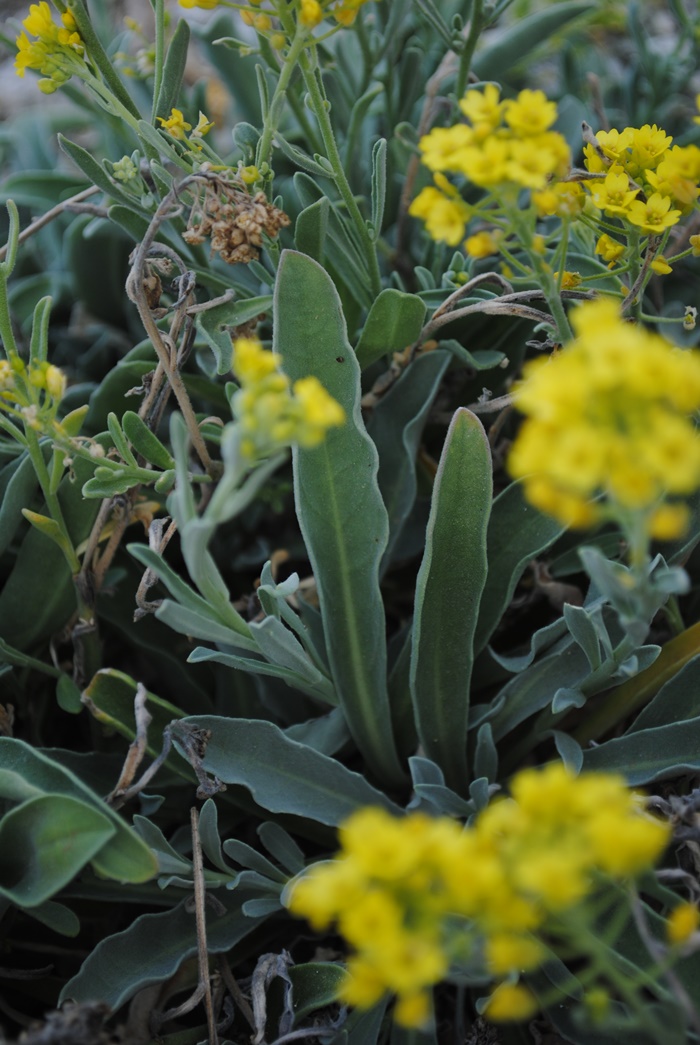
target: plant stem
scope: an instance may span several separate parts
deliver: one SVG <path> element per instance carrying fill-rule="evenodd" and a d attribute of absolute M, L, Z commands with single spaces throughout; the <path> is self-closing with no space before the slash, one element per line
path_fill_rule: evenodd
<path fill-rule="evenodd" d="M 277 84 L 266 115 L 263 131 L 256 150 L 255 165 L 259 168 L 265 161 L 270 165 L 272 152 L 272 144 L 275 132 L 278 128 L 278 121 L 270 116 L 281 113 L 280 100 L 288 88 L 306 42 L 306 35 L 301 28 L 296 27 L 289 50 L 282 66 Z"/>
<path fill-rule="evenodd" d="M 303 52 L 298 59 L 313 110 L 319 125 L 327 157 L 333 169 L 333 174 L 338 189 L 345 204 L 348 215 L 353 223 L 366 260 L 372 294 L 375 298 L 381 290 L 381 281 L 377 253 L 365 221 L 362 216 L 346 176 L 343 162 L 338 149 L 329 115 L 329 105 L 322 88 L 320 78 L 313 68 L 308 55 Z"/>
<path fill-rule="evenodd" d="M 517 200 L 504 198 L 503 203 L 509 220 L 526 252 L 556 324 L 559 339 L 562 344 L 574 338 L 554 276 L 550 268 L 534 247 L 532 228 L 518 207 Z M 560 263 L 563 270 L 565 258 Z"/>

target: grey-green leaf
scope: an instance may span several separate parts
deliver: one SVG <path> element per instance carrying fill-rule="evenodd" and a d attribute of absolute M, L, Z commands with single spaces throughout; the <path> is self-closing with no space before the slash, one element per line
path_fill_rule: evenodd
<path fill-rule="evenodd" d="M 362 805 L 379 805 L 396 813 L 398 809 L 384 794 L 371 786 L 363 776 L 348 769 L 339 762 L 289 738 L 274 724 L 263 720 L 229 719 L 212 716 L 187 718 L 173 728 L 173 738 L 177 746 L 177 731 L 180 725 L 193 725 L 211 732 L 203 760 L 204 768 L 225 783 L 242 785 L 248 789 L 257 803 L 271 812 L 296 814 L 334 827 Z"/>
<path fill-rule="evenodd" d="M 426 305 L 418 295 L 408 294 L 393 288 L 385 288 L 373 303 L 366 320 L 356 351 L 361 368 L 365 369 L 379 358 L 397 351 L 401 351 L 416 341 L 420 334 L 426 314 Z"/>
<path fill-rule="evenodd" d="M 10 810 L 0 822 L 0 893 L 20 906 L 33 907 L 41 904 L 67 885 L 117 831 L 108 817 L 88 803 L 66 795 L 45 794 L 31 798 Z"/>
<path fill-rule="evenodd" d="M 384 780 L 398 781 L 402 777 L 391 729 L 386 675 L 387 671 L 384 607 L 378 579 L 380 561 L 388 540 L 388 518 L 377 484 L 378 454 L 364 427 L 360 407 L 360 367 L 347 339 L 346 327 L 338 294 L 328 274 L 311 257 L 287 250 L 281 256 L 275 292 L 274 314 L 275 350 L 281 354 L 284 369 L 293 381 L 313 374 L 346 411 L 346 422 L 329 432 L 323 444 L 313 449 L 295 448 L 293 455 L 296 510 L 318 590 L 333 683 L 354 738 L 375 775 Z"/>
<path fill-rule="evenodd" d="M 487 575 L 486 536 L 492 497 L 492 468 L 489 444 L 481 423 L 471 412 L 461 407 L 455 414 L 447 434 L 434 487 L 424 555 L 417 579 L 411 664 L 411 689 L 418 730 L 426 755 L 440 765 L 450 786 L 462 794 L 468 787 L 466 743 L 474 637 L 479 605 Z"/>

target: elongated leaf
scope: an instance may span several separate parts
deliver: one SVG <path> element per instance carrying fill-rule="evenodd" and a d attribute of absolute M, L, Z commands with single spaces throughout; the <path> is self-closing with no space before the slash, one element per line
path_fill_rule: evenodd
<path fill-rule="evenodd" d="M 94 184 L 114 200 L 118 201 L 131 211 L 139 209 L 134 199 L 122 191 L 117 184 L 113 182 L 102 166 L 96 161 L 90 153 L 81 146 L 67 139 L 59 133 L 58 140 L 60 147 L 70 158 L 87 176 L 90 182 Z"/>
<path fill-rule="evenodd" d="M 170 116 L 172 108 L 176 103 L 184 75 L 190 37 L 190 29 L 186 19 L 180 19 L 169 45 L 163 70 L 163 76 L 155 110 L 155 116 L 164 118 Z"/>
<path fill-rule="evenodd" d="M 670 681 L 680 670 L 700 653 L 700 621 L 667 642 L 652 665 L 614 690 L 590 713 L 573 734 L 581 744 L 605 735 L 613 726 L 646 705 L 666 683 Z"/>
<path fill-rule="evenodd" d="M 136 451 L 142 455 L 146 460 L 160 468 L 165 470 L 174 468 L 174 461 L 168 450 L 157 437 L 146 425 L 139 415 L 132 411 L 126 411 L 122 418 L 122 425 L 124 433 Z"/>
<path fill-rule="evenodd" d="M 411 689 L 418 730 L 426 754 L 442 767 L 448 784 L 460 793 L 466 791 L 468 784 L 466 741 L 474 638 L 479 604 L 487 575 L 486 536 L 492 497 L 492 467 L 488 441 L 479 420 L 463 407 L 456 412 L 447 434 L 435 482 L 424 555 L 417 580 L 411 663 Z"/>
<path fill-rule="evenodd" d="M 448 353 L 438 351 L 426 354 L 416 359 L 374 408 L 367 430 L 378 448 L 379 458 L 378 483 L 389 518 L 390 534 L 382 565 L 382 571 L 390 564 L 392 552 L 415 501 L 417 488 L 416 469 L 416 456 L 424 425 L 438 387 L 450 360 Z"/>
<path fill-rule="evenodd" d="M 482 597 L 474 645 L 476 653 L 480 652 L 489 640 L 511 600 L 517 584 L 529 562 L 552 544 L 564 532 L 564 528 L 552 518 L 537 511 L 524 499 L 521 484 L 513 482 L 494 501 L 487 534 L 488 564 L 488 582 Z"/>
<path fill-rule="evenodd" d="M 371 199 L 371 222 L 373 239 L 377 241 L 381 233 L 386 200 L 387 184 L 386 166 L 387 162 L 387 144 L 386 139 L 380 139 L 375 144 L 372 154 Z"/>
<path fill-rule="evenodd" d="M 91 805 L 108 818 L 115 829 L 114 837 L 106 842 L 92 859 L 93 866 L 101 875 L 123 881 L 140 882 L 149 880 L 156 873 L 157 865 L 150 851 L 127 823 L 71 772 L 25 742 L 14 738 L 0 737 L 0 763 L 5 771 L 9 771 L 40 792 L 72 797 Z M 0 780 L 0 794 L 3 789 Z"/>
<path fill-rule="evenodd" d="M 700 716 L 688 720 L 664 726 L 642 730 L 611 740 L 584 752 L 583 769 L 623 773 L 631 787 L 677 776 L 688 771 L 697 772 L 700 768 Z"/>
<path fill-rule="evenodd" d="M 628 734 L 642 730 L 667 725 L 700 715 L 700 656 L 696 656 L 662 687 L 650 703 L 641 712 L 627 731 Z"/>
<path fill-rule="evenodd" d="M 311 1012 L 329 1005 L 336 1000 L 340 986 L 345 976 L 345 972 L 342 966 L 323 961 L 293 966 L 288 970 L 294 988 L 292 1000 L 296 1025 Z"/>
<path fill-rule="evenodd" d="M 83 964 L 79 972 L 64 987 L 60 996 L 60 1004 L 70 999 L 79 1002 L 100 999 L 116 1010 L 144 987 L 164 981 L 174 974 L 183 962 L 197 952 L 197 946 L 194 915 L 183 902 L 171 910 L 139 917 L 126 930 L 101 940 Z M 224 895 L 219 899 L 228 910 L 221 915 L 209 910 L 207 917 L 207 944 L 210 954 L 224 953 L 256 929 L 263 919 L 247 917 L 241 910 L 242 903 L 260 894 L 240 888 L 230 897 Z"/>
<path fill-rule="evenodd" d="M 352 812 L 363 805 L 379 805 L 398 813 L 397 808 L 386 796 L 369 784 L 363 776 L 349 770 L 339 762 L 289 738 L 276 725 L 265 721 L 204 716 L 185 719 L 183 725 L 193 725 L 211 732 L 203 760 L 204 768 L 225 783 L 240 784 L 248 788 L 258 804 L 272 812 L 297 814 L 335 827 Z M 177 745 L 177 726 L 173 734 Z"/>
<path fill-rule="evenodd" d="M 116 832 L 114 824 L 93 805 L 71 796 L 44 794 L 30 799 L 10 810 L 0 822 L 0 893 L 21 906 L 34 907 L 46 901 L 72 880 Z"/>
<path fill-rule="evenodd" d="M 379 564 L 388 540 L 388 518 L 377 484 L 378 454 L 363 425 L 360 408 L 360 371 L 349 343 L 339 298 L 330 277 L 315 261 L 297 252 L 282 252 L 275 293 L 275 350 L 281 354 L 284 368 L 292 380 L 314 374 L 346 411 L 346 423 L 330 432 L 322 445 L 313 449 L 294 448 L 293 460 L 296 509 L 318 589 L 331 674 L 353 737 L 375 774 L 382 779 L 397 781 L 402 775 L 392 736 L 386 680 L 387 664 L 384 610 L 378 579 Z"/>
<path fill-rule="evenodd" d="M 420 334 L 426 314 L 426 305 L 418 295 L 408 294 L 392 288 L 383 289 L 373 303 L 364 326 L 356 351 L 361 368 L 365 369 L 379 358 L 404 349 L 415 342 Z M 418 364 L 419 358 L 412 366 Z"/>
<path fill-rule="evenodd" d="M 327 196 L 319 200 L 302 210 L 295 223 L 295 247 L 301 252 L 322 263 L 328 227 L 330 204 Z"/>
<path fill-rule="evenodd" d="M 12 469 L 12 474 L 0 500 L 0 555 L 8 548 L 13 539 L 22 520 L 22 509 L 29 507 L 38 487 L 38 480 L 30 457 L 26 455 L 19 459 L 19 463 L 6 466 L 2 473 L 7 474 L 7 470 Z"/>
<path fill-rule="evenodd" d="M 508 69 L 527 58 L 535 49 L 550 40 L 553 34 L 574 19 L 594 10 L 596 6 L 595 0 L 574 0 L 570 2 L 560 3 L 517 20 L 500 36 L 497 42 L 486 48 L 475 56 L 473 67 L 478 77 L 483 80 L 497 79 L 503 75 L 503 70 Z"/>

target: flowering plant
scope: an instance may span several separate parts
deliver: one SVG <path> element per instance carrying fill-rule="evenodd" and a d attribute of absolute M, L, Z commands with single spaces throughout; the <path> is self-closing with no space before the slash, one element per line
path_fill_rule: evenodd
<path fill-rule="evenodd" d="M 677 1045 L 700 1038 L 696 775 L 700 770 L 698 543 L 700 536 L 700 386 L 694 289 L 700 252 L 700 120 L 692 88 L 700 26 L 686 3 L 634 6 L 578 0 L 412 0 L 154 0 L 145 18 L 117 23 L 107 0 L 34 2 L 2 31 L 24 92 L 42 103 L 0 136 L 4 246 L 0 251 L 0 672 L 0 915 L 7 969 L 21 968 L 9 1033 L 58 1005 L 38 1034 L 131 1042 L 392 1045 L 563 1040 L 581 1044 Z M 26 941 L 54 964 L 26 980 Z M 638 53 L 626 46 L 624 14 Z"/>

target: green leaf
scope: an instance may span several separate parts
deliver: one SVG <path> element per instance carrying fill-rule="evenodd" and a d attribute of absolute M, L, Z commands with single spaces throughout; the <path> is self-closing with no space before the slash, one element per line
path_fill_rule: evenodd
<path fill-rule="evenodd" d="M 80 931 L 80 922 L 74 912 L 64 905 L 54 901 L 49 900 L 27 910 L 28 914 L 55 932 L 68 937 L 76 937 Z"/>
<path fill-rule="evenodd" d="M 625 776 L 630 786 L 642 785 L 658 780 L 676 777 L 689 771 L 695 773 L 700 769 L 700 716 L 665 726 L 640 730 L 628 735 L 610 740 L 584 752 L 583 769 L 620 773 Z"/>
<path fill-rule="evenodd" d="M 122 417 L 121 423 L 125 435 L 136 451 L 149 462 L 159 468 L 165 470 L 174 469 L 174 460 L 167 449 L 154 433 L 150 430 L 138 414 L 132 411 L 126 411 Z"/>
<path fill-rule="evenodd" d="M 48 354 L 48 339 L 49 325 L 52 303 L 52 298 L 47 296 L 42 298 L 38 301 L 34 310 L 30 346 L 30 361 L 37 364 L 46 361 Z"/>
<path fill-rule="evenodd" d="M 113 199 L 121 203 L 130 210 L 140 209 L 133 198 L 124 193 L 118 185 L 112 180 L 104 169 L 87 150 L 59 134 L 58 141 L 60 147 L 83 172 L 91 182 Z"/>
<path fill-rule="evenodd" d="M 83 709 L 80 690 L 72 678 L 64 674 L 58 678 L 56 691 L 57 701 L 62 710 L 74 714 L 80 713 Z"/>
<path fill-rule="evenodd" d="M 163 76 L 155 109 L 155 116 L 165 118 L 170 116 L 172 108 L 176 104 L 184 75 L 190 38 L 190 29 L 186 19 L 180 19 L 169 45 L 163 69 Z"/>
<path fill-rule="evenodd" d="M 157 866 L 153 855 L 126 822 L 94 793 L 73 773 L 25 742 L 14 738 L 0 737 L 0 764 L 3 768 L 3 773 L 9 773 L 24 782 L 26 786 L 45 793 L 68 796 L 90 804 L 110 820 L 117 831 L 90 860 L 99 874 L 125 882 L 145 882 L 156 874 Z M 4 795 L 3 780 L 0 776 L 0 795 Z"/>
<path fill-rule="evenodd" d="M 381 357 L 404 349 L 415 342 L 420 334 L 426 314 L 426 305 L 418 295 L 404 293 L 393 288 L 388 288 L 381 291 L 373 303 L 364 326 L 356 351 L 357 358 L 363 370 Z"/>
<path fill-rule="evenodd" d="M 441 380 L 450 361 L 448 353 L 438 351 L 419 356 L 403 373 L 399 379 L 381 399 L 372 412 L 367 429 L 377 448 L 379 455 L 378 483 L 389 518 L 390 535 L 382 565 L 382 573 L 390 563 L 393 550 L 415 502 L 417 489 L 416 460 L 419 444 L 425 422 Z"/>
<path fill-rule="evenodd" d="M 142 544 L 129 544 L 126 549 L 139 562 L 153 571 L 181 606 L 197 617 L 192 617 L 192 625 L 199 628 L 203 619 L 222 626 L 227 631 L 214 631 L 207 635 L 203 635 L 193 632 L 198 638 L 209 638 L 213 641 L 238 646 L 245 649 L 256 650 L 257 646 L 251 638 L 250 627 L 231 607 L 231 613 L 224 613 L 221 607 L 214 607 L 188 585 L 168 564 L 163 557 L 153 550 Z"/>
<path fill-rule="evenodd" d="M 136 733 L 134 714 L 134 702 L 137 690 L 137 682 L 124 672 L 109 668 L 98 671 L 85 689 L 83 702 L 94 718 L 108 729 L 117 733 L 130 742 L 135 739 Z M 175 720 L 183 718 L 185 714 L 172 704 L 148 691 L 147 696 L 147 706 L 151 719 L 149 724 L 146 750 L 151 757 L 156 758 L 162 750 L 164 730 Z M 188 780 L 194 779 L 193 773 L 185 770 L 180 760 L 171 755 L 167 761 L 169 766 Z"/>
<path fill-rule="evenodd" d="M 277 131 L 275 133 L 275 141 L 279 146 L 282 152 L 300 169 L 307 172 L 312 175 L 328 178 L 333 178 L 333 170 L 329 166 L 325 166 L 323 162 L 323 157 L 315 159 L 310 156 L 303 150 L 294 145 L 288 141 Z"/>
<path fill-rule="evenodd" d="M 386 200 L 387 182 L 387 140 L 381 137 L 375 144 L 372 151 L 371 194 L 371 220 L 373 240 L 376 242 L 380 237 L 384 214 Z"/>
<path fill-rule="evenodd" d="M 329 220 L 330 204 L 326 196 L 300 211 L 295 224 L 295 245 L 298 250 L 322 264 Z"/>
<path fill-rule="evenodd" d="M 295 1024 L 304 1019 L 308 1014 L 331 1004 L 336 1000 L 340 986 L 346 976 L 343 967 L 329 962 L 314 962 L 305 964 L 290 966 L 289 973 L 293 987 L 292 1001 L 294 1010 Z"/>
<path fill-rule="evenodd" d="M 641 712 L 627 731 L 627 735 L 640 730 L 664 726 L 700 715 L 700 656 L 696 656 L 680 669 L 678 673 L 662 686 L 657 694 Z"/>
<path fill-rule="evenodd" d="M 82 488 L 83 496 L 88 499 L 112 497 L 126 492 L 142 482 L 142 478 L 135 468 L 123 467 L 116 469 L 98 465 L 92 478 L 85 482 Z"/>
<path fill-rule="evenodd" d="M 314 374 L 347 413 L 344 425 L 329 432 L 324 442 L 315 449 L 293 448 L 295 500 L 298 518 L 317 584 L 332 679 L 353 737 L 374 772 L 380 779 L 397 781 L 402 777 L 391 729 L 386 677 L 387 671 L 384 607 L 378 580 L 379 564 L 388 540 L 388 519 L 377 484 L 378 454 L 364 427 L 360 407 L 360 370 L 350 346 L 338 294 L 329 276 L 315 261 L 297 252 L 284 251 L 279 265 L 274 304 L 275 350 L 281 354 L 284 368 L 293 381 Z"/>
<path fill-rule="evenodd" d="M 25 454 L 17 461 L 5 466 L 0 476 L 12 473 L 0 500 L 0 555 L 10 546 L 22 520 L 22 509 L 27 508 L 32 501 L 38 488 L 38 479 L 31 458 Z"/>
<path fill-rule="evenodd" d="M 212 307 L 197 314 L 196 323 L 198 329 L 212 350 L 216 359 L 218 375 L 230 374 L 233 352 L 232 337 L 229 329 L 248 323 L 260 315 L 264 315 L 272 306 L 272 298 L 269 294 L 262 296 L 227 302 Z"/>
<path fill-rule="evenodd" d="M 20 906 L 32 907 L 43 903 L 71 881 L 117 831 L 109 818 L 90 804 L 70 796 L 46 794 L 32 798 L 10 810 L 0 822 L 0 893 Z"/>
<path fill-rule="evenodd" d="M 194 914 L 187 908 L 186 900 L 172 910 L 139 916 L 126 930 L 101 940 L 86 960 L 77 974 L 63 987 L 58 1004 L 71 999 L 77 1002 L 94 1001 L 97 997 L 116 1011 L 142 988 L 168 980 L 185 960 L 196 954 L 197 946 Z M 222 915 L 210 910 L 207 915 L 207 946 L 210 954 L 225 953 L 257 928 L 264 919 L 247 917 L 240 908 L 247 899 L 257 897 L 259 893 L 239 887 L 234 894 L 219 897 L 219 902 L 229 909 Z"/>
<path fill-rule="evenodd" d="M 242 785 L 248 789 L 257 803 L 270 812 L 296 814 L 334 827 L 362 805 L 379 805 L 395 813 L 400 811 L 384 794 L 371 786 L 363 776 L 348 769 L 339 762 L 289 738 L 274 724 L 263 720 L 230 719 L 213 716 L 198 716 L 182 720 L 182 726 L 192 725 L 212 732 L 202 762 L 204 768 L 225 783 Z M 173 739 L 177 746 L 177 727 L 173 728 Z"/>
<path fill-rule="evenodd" d="M 497 41 L 476 54 L 473 63 L 474 72 L 482 80 L 499 80 L 505 71 L 521 63 L 537 48 L 547 43 L 556 32 L 572 20 L 594 10 L 597 5 L 594 0 L 573 0 L 573 2 L 563 2 L 536 12 L 524 18 L 515 20 L 499 37 Z"/>
<path fill-rule="evenodd" d="M 417 579 L 411 662 L 411 689 L 419 736 L 426 755 L 443 768 L 448 785 L 463 794 L 469 783 L 466 749 L 467 726 L 474 639 L 478 609 L 487 574 L 486 535 L 492 499 L 492 466 L 488 439 L 478 418 L 462 407 L 454 415 L 444 445 L 434 487 L 424 555 Z"/>
<path fill-rule="evenodd" d="M 529 562 L 554 543 L 565 529 L 552 518 L 539 512 L 524 499 L 521 483 L 512 483 L 494 500 L 487 533 L 488 581 L 482 596 L 474 644 L 475 653 L 480 652 L 488 642 L 511 600 L 518 582 Z"/>

